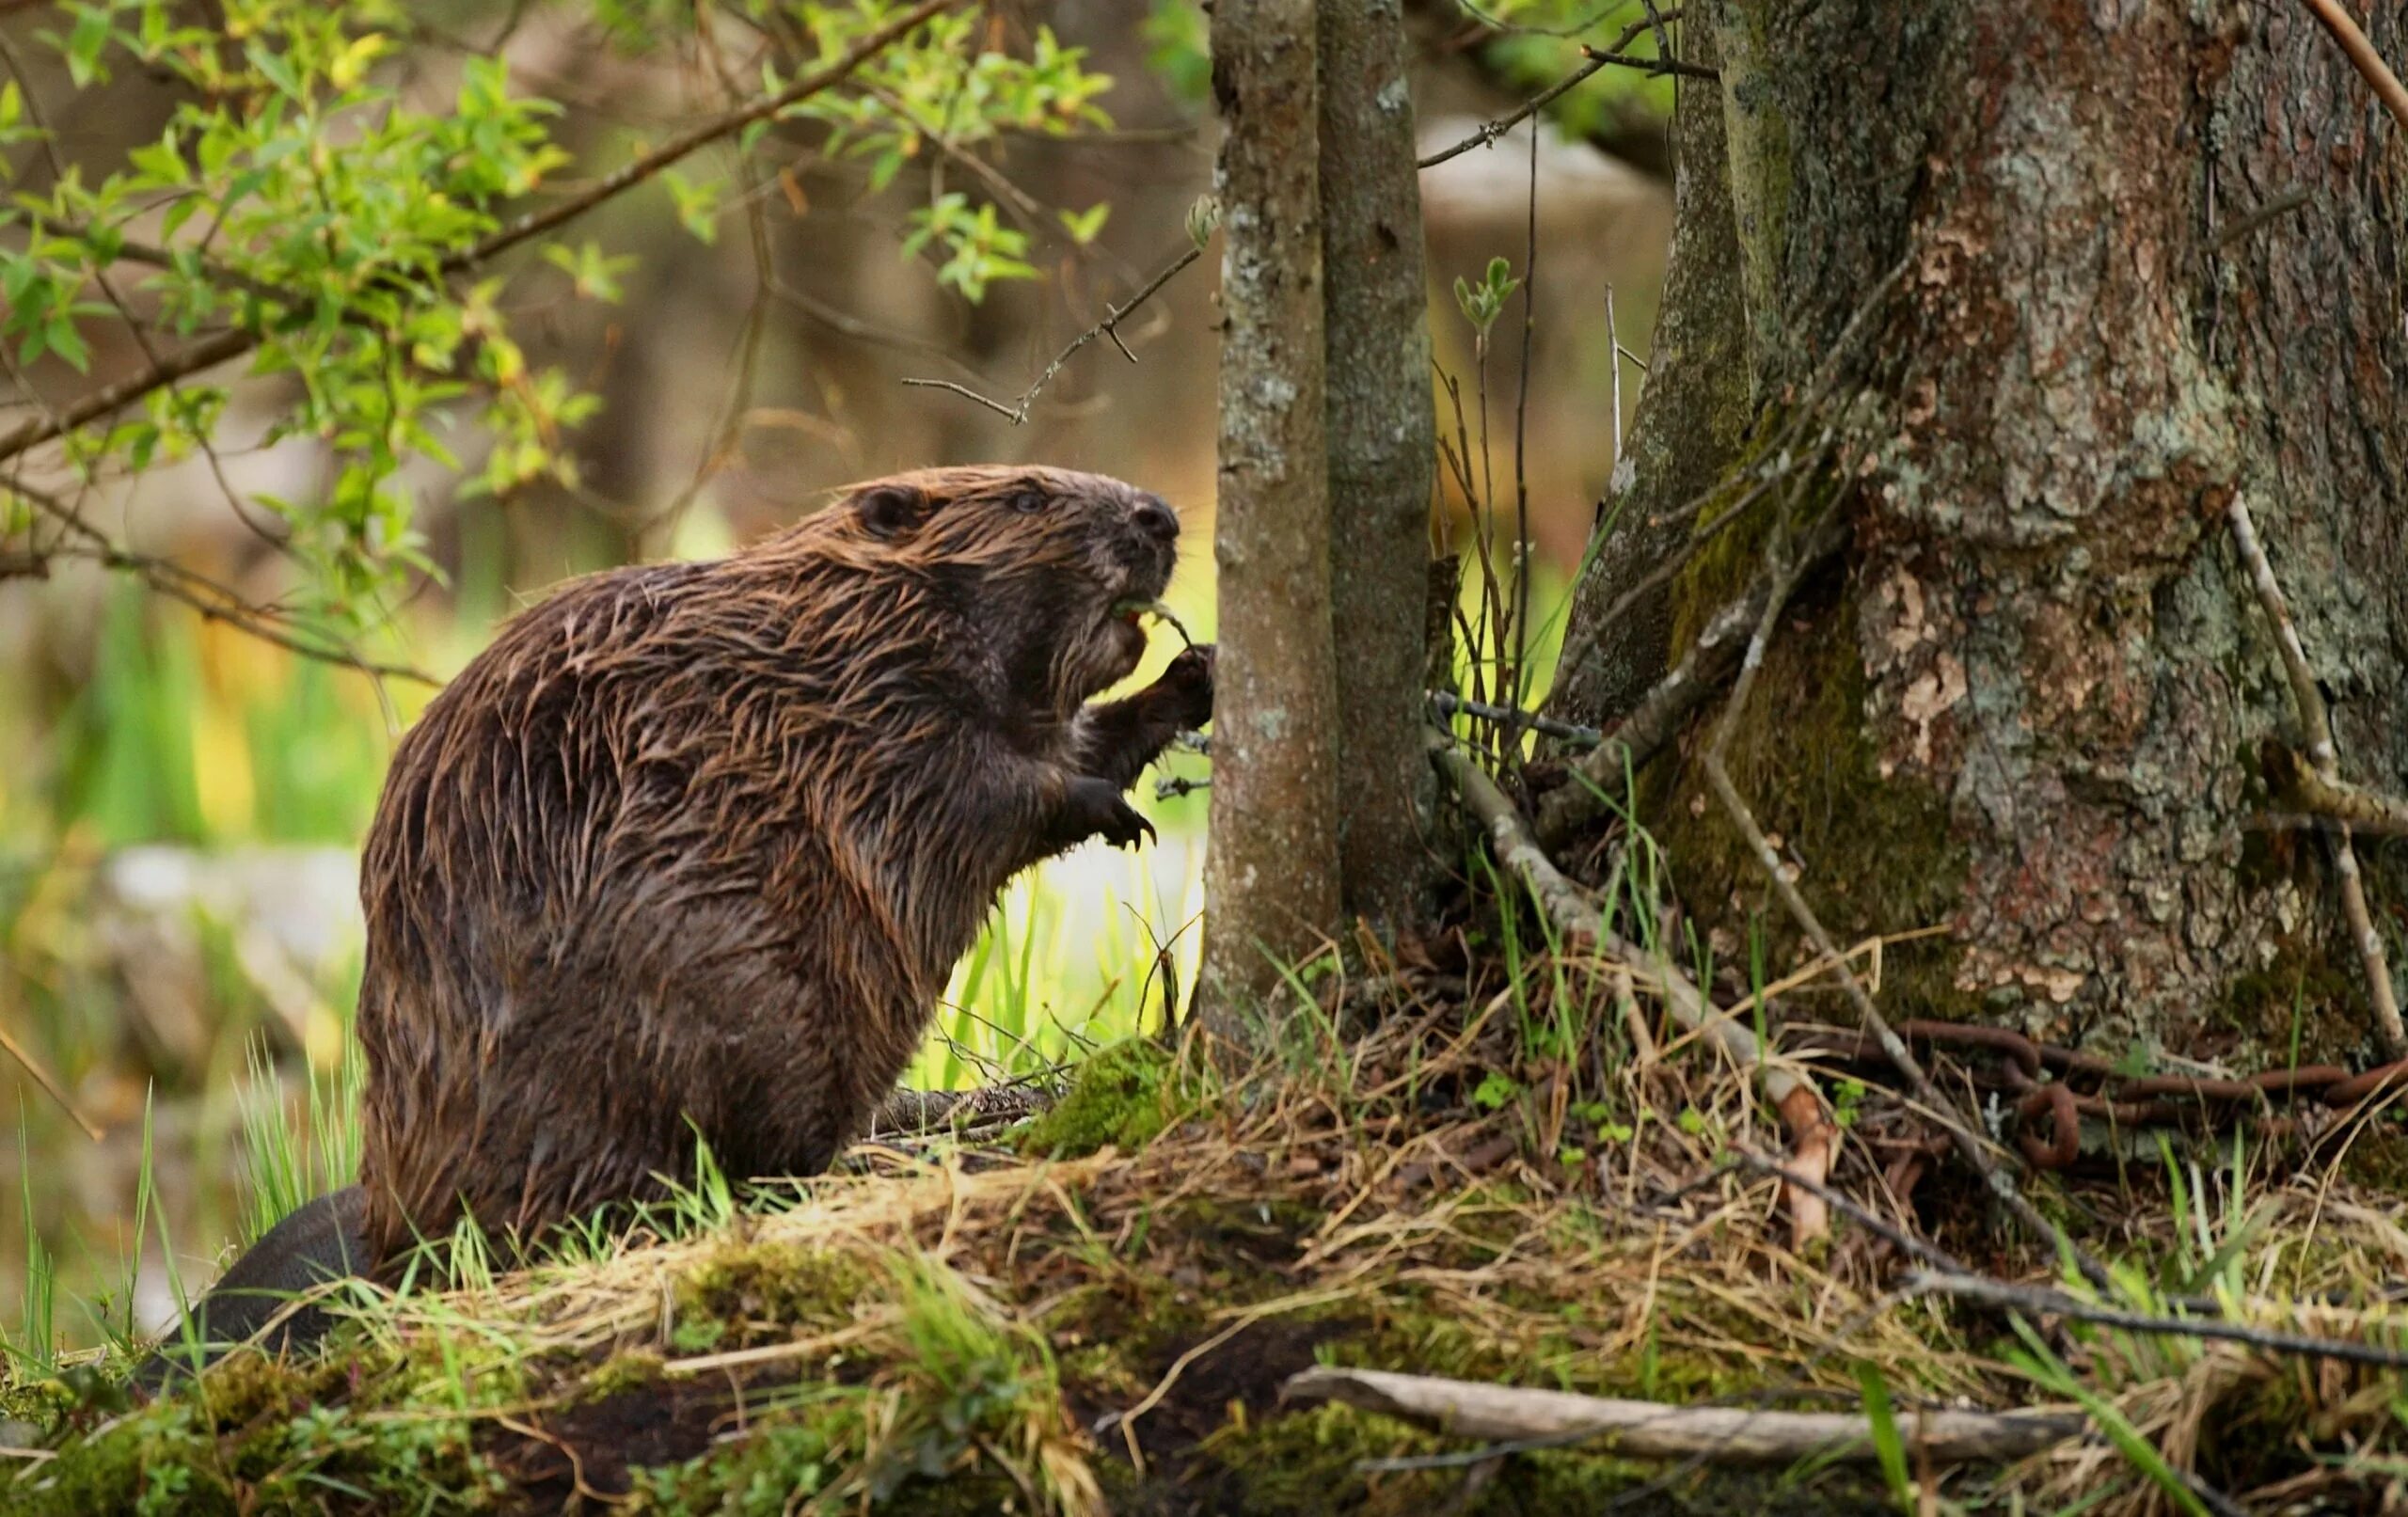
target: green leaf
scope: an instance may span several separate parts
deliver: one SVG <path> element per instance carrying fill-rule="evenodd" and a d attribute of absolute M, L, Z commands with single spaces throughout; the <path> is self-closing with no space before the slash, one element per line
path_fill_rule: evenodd
<path fill-rule="evenodd" d="M 99 61 L 110 37 L 110 19 L 106 8 L 85 5 L 77 8 L 77 22 L 62 50 L 72 83 L 80 88 L 91 83 L 100 73 Z"/>
<path fill-rule="evenodd" d="M 707 245 L 715 243 L 718 230 L 717 220 L 721 186 L 717 181 L 695 183 L 674 170 L 665 170 L 660 177 L 674 200 L 678 218 L 687 230 L 698 240 Z"/>
<path fill-rule="evenodd" d="M 1100 202 L 1084 213 L 1073 213 L 1065 209 L 1056 213 L 1075 244 L 1085 245 L 1091 244 L 1102 229 L 1111 209 L 1110 202 Z"/>

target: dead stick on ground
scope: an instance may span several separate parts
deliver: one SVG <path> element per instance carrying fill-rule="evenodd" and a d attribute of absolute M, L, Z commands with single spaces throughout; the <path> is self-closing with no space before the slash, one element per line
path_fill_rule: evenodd
<path fill-rule="evenodd" d="M 1857 1414 L 1678 1406 L 1366 1369 L 1318 1367 L 1291 1377 L 1282 1387 L 1283 1399 L 1338 1402 L 1399 1417 L 1450 1435 L 1491 1439 L 1554 1439 L 1584 1433 L 1610 1441 L 1613 1453 L 1633 1458 L 1699 1458 L 1717 1462 L 1785 1463 L 1812 1457 L 1862 1462 L 1878 1458 L 1869 1419 Z M 2081 1435 L 2087 1426 L 2083 1416 L 2061 1414 L 1907 1410 L 1897 1414 L 1898 1431 L 1907 1446 L 1937 1462 L 2012 1462 Z"/>
<path fill-rule="evenodd" d="M 2308 7 L 2331 34 L 2391 115 L 2403 129 L 2408 129 L 2408 89 L 2384 63 L 2358 25 L 2335 0 L 2305 0 Z"/>
<path fill-rule="evenodd" d="M 1876 1005 L 1826 927 L 1798 890 L 1728 773 L 1724 758 L 1764 659 L 1772 630 L 1807 565 L 1788 559 L 1786 511 L 1795 506 L 1795 492 L 1775 525 L 1769 553 L 1774 581 L 1724 711 L 1702 760 L 1707 780 L 1790 915 L 1832 966 L 1861 1021 L 1926 1110 L 1943 1122 L 1956 1147 L 2007 1209 L 2037 1237 L 2054 1240 L 2071 1256 L 2085 1277 L 2101 1289 L 2110 1288 L 2110 1277 L 2099 1263 L 2036 1210 L 1954 1104 L 1940 1092 Z"/>
<path fill-rule="evenodd" d="M 1672 1017 L 1714 1046 L 1735 1067 L 1756 1076 L 1793 1136 L 1790 1171 L 1819 1185 L 1829 1169 L 1836 1130 L 1812 1080 L 1766 1057 L 1751 1031 L 1713 1003 L 1663 955 L 1651 956 L 1605 928 L 1603 914 L 1582 889 L 1561 874 L 1530 833 L 1527 821 L 1473 757 L 1434 731 L 1431 751 L 1434 763 L 1455 785 L 1465 808 L 1486 827 L 1498 865 L 1522 879 L 1565 938 L 1591 941 L 1601 951 L 1653 976 Z M 1791 1219 L 1793 1243 L 1801 1244 L 1829 1234 L 1828 1214 L 1819 1196 L 1801 1187 L 1783 1190 Z"/>
<path fill-rule="evenodd" d="M 2236 488 L 2226 513 L 2235 543 L 2261 606 L 2273 628 L 2306 743 L 2309 762 L 2317 777 L 2329 783 L 2338 782 L 2337 751 L 2325 703 L 2268 558 L 2257 535 L 2244 494 Z M 2383 941 L 2372 921 L 2349 829 L 2345 824 L 2334 833 L 2334 851 L 2345 918 L 2366 976 L 2376 1035 L 2388 1058 L 2408 1057 L 2408 1045 Z"/>

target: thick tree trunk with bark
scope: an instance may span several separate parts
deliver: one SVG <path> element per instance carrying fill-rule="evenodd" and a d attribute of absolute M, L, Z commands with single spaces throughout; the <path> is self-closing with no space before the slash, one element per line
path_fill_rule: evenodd
<path fill-rule="evenodd" d="M 2341 928 L 2329 848 L 2313 836 L 2258 831 L 2263 742 L 2300 743 L 2300 720 L 2225 519 L 2234 491 L 2244 492 L 2331 703 L 2344 777 L 2398 794 L 2408 776 L 2408 428 L 2395 378 L 2408 359 L 2402 319 L 2402 138 L 2305 8 L 2114 3 L 2040 8 L 1835 0 L 1719 0 L 1698 9 L 1719 44 L 1757 449 L 1793 420 L 1836 429 L 1836 454 L 1798 498 L 1853 527 L 1840 572 L 1809 586 L 1779 626 L 1730 766 L 1816 909 L 1846 934 L 1948 924 L 1948 940 L 1892 956 L 1888 999 L 1909 1010 L 2014 1022 L 2052 1034 L 2280 1061 L 2298 995 L 2311 1051 L 2346 1055 L 2367 1048 L 2365 974 Z M 1648 813 L 1670 845 L 1687 907 L 1735 946 L 1752 911 L 1784 924 L 1687 753 L 1650 779 Z M 1755 571 L 1763 509 L 1698 552 L 1673 586 L 1672 622 L 1695 629 Z M 2395 851 L 2368 871 L 2378 924 L 2398 950 L 2408 882 Z M 2386 3 L 2367 28 L 2386 57 L 2408 46 L 2402 7 Z M 2305 205 L 2250 224 L 2298 187 Z"/>
<path fill-rule="evenodd" d="M 1208 1028 L 1233 1041 L 1245 1037 L 1248 1003 L 1278 982 L 1275 960 L 1292 961 L 1319 951 L 1339 929 L 1338 711 L 1331 642 L 1329 523 L 1324 459 L 1323 277 L 1316 160 L 1315 7 L 1307 0 L 1221 0 L 1212 19 L 1213 89 L 1226 127 L 1218 171 L 1224 243 L 1216 551 L 1219 617 L 1202 1007 Z"/>
<path fill-rule="evenodd" d="M 1325 0 L 1320 8 L 1320 189 L 1326 316 L 1327 447 L 1337 692 L 1341 896 L 1345 911 L 1386 934 L 1418 915 L 1433 873 L 1427 824 L 1434 783 L 1422 739 L 1429 524 L 1435 452 L 1421 211 L 1401 0 Z"/>
<path fill-rule="evenodd" d="M 1670 583 L 1649 583 L 1698 524 L 1680 509 L 1712 488 L 1733 463 L 1750 417 L 1744 322 L 1720 91 L 1713 82 L 1683 77 L 1675 79 L 1674 233 L 1644 389 L 1597 520 L 1604 535 L 1576 593 L 1561 674 L 1547 699 L 1551 713 L 1573 722 L 1602 727 L 1618 722 L 1667 669 L 1673 619 Z M 1709 68 L 1718 61 L 1710 29 L 1689 25 L 1681 36 L 1683 60 Z"/>

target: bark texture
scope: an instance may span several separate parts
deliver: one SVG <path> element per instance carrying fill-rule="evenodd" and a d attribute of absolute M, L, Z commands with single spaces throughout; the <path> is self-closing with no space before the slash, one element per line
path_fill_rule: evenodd
<path fill-rule="evenodd" d="M 1329 530 L 1324 454 L 1323 277 L 1316 159 L 1315 7 L 1307 0 L 1223 0 L 1212 17 L 1213 88 L 1226 129 L 1217 173 L 1224 242 L 1217 526 L 1219 638 L 1202 996 L 1208 1028 L 1233 1041 L 1247 1035 L 1247 1004 L 1277 982 L 1274 961 L 1307 957 L 1334 937 L 1339 922 L 1337 772 L 1338 705 L 1332 662 Z"/>
<path fill-rule="evenodd" d="M 1892 980 L 1892 996 L 2059 1035 L 2281 1056 L 2297 991 L 2318 1052 L 2363 1050 L 2366 997 L 2321 846 L 2251 831 L 2260 743 L 2299 736 L 2270 635 L 2234 558 L 2221 509 L 2245 490 L 2335 712 L 2344 776 L 2397 794 L 2408 773 L 2408 414 L 2402 410 L 2402 141 L 2305 9 L 2102 0 L 2087 6 L 1891 5 L 1874 0 L 1713 0 L 1723 89 L 1752 395 L 1763 414 L 1791 406 L 1889 271 L 1905 267 L 1840 370 L 1843 466 L 1822 487 L 1856 529 L 1846 572 L 1785 620 L 1732 766 L 1833 927 L 1891 930 L 1948 921 L 1950 944 Z M 1762 900 L 1760 880 L 1685 773 L 1658 799 L 1690 906 L 1727 924 Z M 1746 536 L 1684 576 L 1674 611 L 1690 624 L 1732 594 Z M 2376 910 L 2398 944 L 2404 885 L 2396 858 L 2371 870 Z M 2305 207 L 2226 238 L 2221 234 L 2297 184 L 2312 192 Z M 2376 48 L 2397 59 L 2408 34 L 2396 0 L 2368 18 Z"/>
<path fill-rule="evenodd" d="M 1337 696 L 1341 898 L 1349 917 L 1368 920 L 1384 937 L 1418 914 L 1433 869 L 1426 835 L 1434 778 L 1424 754 L 1422 686 L 1434 443 L 1422 224 L 1402 0 L 1323 0 L 1319 18 L 1321 234 L 1325 292 L 1326 420 Z"/>
<path fill-rule="evenodd" d="M 1669 666 L 1673 610 L 1670 585 L 1631 594 L 1688 540 L 1696 517 L 1677 514 L 1679 508 L 1712 488 L 1735 459 L 1750 416 L 1746 338 L 1719 87 L 1710 82 L 1678 78 L 1672 129 L 1678 150 L 1674 173 L 1675 228 L 1645 386 L 1598 517 L 1602 532 L 1576 594 L 1560 673 L 1547 699 L 1548 713 L 1583 725 L 1609 727 L 1625 716 Z M 1710 27 L 1684 24 L 1676 46 L 1683 60 L 1714 68 L 1718 57 Z"/>

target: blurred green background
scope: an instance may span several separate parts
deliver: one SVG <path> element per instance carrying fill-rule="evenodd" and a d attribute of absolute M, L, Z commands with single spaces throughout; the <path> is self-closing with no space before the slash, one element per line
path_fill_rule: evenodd
<path fill-rule="evenodd" d="M 502 619 L 565 576 L 630 561 L 718 555 L 804 514 L 841 482 L 923 464 L 1034 459 L 1138 480 L 1183 511 L 1187 554 L 1168 599 L 1199 639 L 1211 636 L 1215 250 L 1123 329 L 1134 364 L 1102 342 L 1084 348 L 1022 425 L 904 377 L 948 378 L 1009 398 L 1069 339 L 1186 245 L 1185 213 L 1210 183 L 1214 141 L 1194 6 L 1064 2 L 998 8 L 994 45 L 1025 49 L 1040 25 L 1109 78 L 1109 130 L 995 141 L 981 151 L 1011 193 L 956 164 L 953 185 L 1076 213 L 1110 205 L 1094 241 L 1033 236 L 1029 277 L 995 281 L 974 303 L 903 249 L 912 211 L 943 189 L 943 165 L 914 161 L 879 185 L 863 162 L 800 159 L 760 196 L 769 237 L 695 241 L 657 190 L 610 202 L 577 229 L 626 264 L 617 305 L 565 302 L 510 312 L 531 362 L 560 367 L 603 404 L 563 446 L 576 474 L 490 496 L 465 487 L 478 462 L 405 480 L 433 566 L 369 634 L 368 651 L 443 677 L 472 657 Z M 313 1131 L 308 1112 L 342 1080 L 360 949 L 355 860 L 392 745 L 430 690 L 296 656 L 92 565 L 0 583 L 0 1027 L 103 1135 L 93 1141 L 10 1060 L 21 1140 L 0 1146 L 13 1205 L 0 1209 L 0 1302 L 23 1298 L 11 1341 L 99 1342 L 97 1314 L 155 1329 L 173 1313 L 163 1237 L 188 1288 L 204 1283 L 259 1222 L 257 1197 L 342 1177 L 340 1131 Z M 1462 382 L 1464 434 L 1511 511 L 1525 321 L 1518 294 L 1483 346 L 1450 292 L 1499 255 L 1526 277 L 1533 182 L 1540 253 L 1529 312 L 1526 428 L 1539 668 L 1548 663 L 1564 586 L 1584 545 L 1643 373 L 1604 342 L 1609 288 L 1620 342 L 1644 357 L 1671 220 L 1667 183 L 1578 139 L 1600 122 L 1660 119 L 1668 85 L 1607 75 L 1573 94 L 1533 159 L 1529 127 L 1424 176 L 1438 368 Z M 1016 883 L 943 1005 L 911 1082 L 961 1085 L 1055 1062 L 1160 1018 L 1156 945 L 1169 942 L 1181 987 L 1194 967 L 1205 796 L 1156 801 L 1149 776 L 1138 792 L 1162 838 L 1134 855 L 1090 845 Z M 705 114 L 721 98 L 706 9 L 671 6 L 648 34 L 620 6 L 461 4 L 409 10 L 385 68 L 447 88 L 462 55 L 506 20 L 512 86 L 562 102 L 554 136 L 576 152 Z M 245 433 L 238 386 L 221 450 L 92 490 L 86 513 L 126 541 L 273 602 L 285 568 L 244 521 L 240 502 L 320 488 L 327 460 L 316 438 Z M 1610 37 L 1638 8 L 1534 4 L 1420 14 L 1417 93 L 1425 152 L 1457 140 L 1576 61 L 1577 39 Z M 0 33 L 68 160 L 99 174 L 157 132 L 163 87 L 135 70 L 79 86 L 42 35 L 74 20 L 67 6 L 0 14 Z M 97 330 L 88 378 L 43 363 L 20 371 L 0 419 L 130 367 L 139 355 Z M 1442 546 L 1468 543 L 1474 503 L 1450 487 L 1433 522 Z M 24 144 L 4 150 L 18 185 L 46 182 L 44 155 Z M 1497 29 L 1501 20 L 1583 27 L 1570 37 Z M 300 1162 L 300 1174 L 269 1185 L 261 1168 Z"/>

